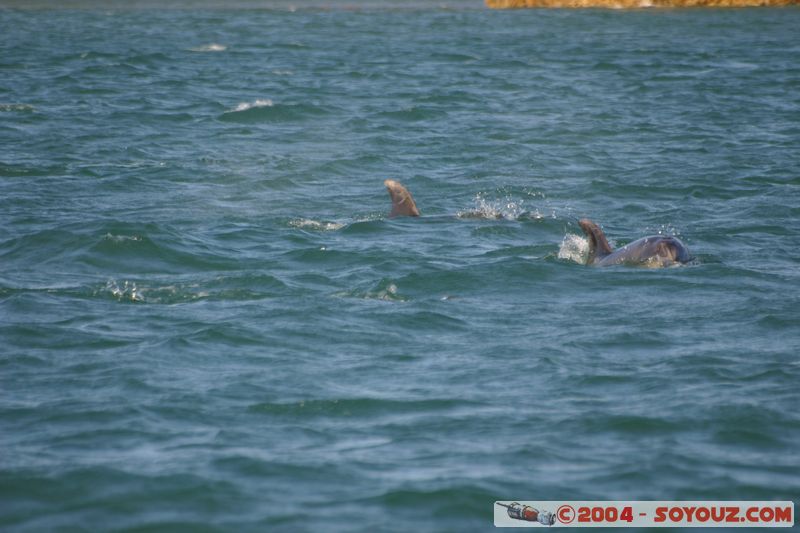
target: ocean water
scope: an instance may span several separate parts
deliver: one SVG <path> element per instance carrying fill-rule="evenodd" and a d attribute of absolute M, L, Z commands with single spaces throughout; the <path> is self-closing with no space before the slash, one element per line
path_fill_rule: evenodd
<path fill-rule="evenodd" d="M 494 500 L 800 500 L 800 9 L 490 12 L 478 2 L 270 3 L 135 5 L 71 2 L 72 10 L 7 1 L 0 11 L 0 530 L 16 531 L 485 531 L 492 529 Z M 675 234 L 697 258 L 687 266 L 662 269 L 586 267 L 579 217 L 595 219 L 617 247 L 647 234 Z M 414 193 L 422 218 L 389 219 L 384 178 L 398 179 Z"/>

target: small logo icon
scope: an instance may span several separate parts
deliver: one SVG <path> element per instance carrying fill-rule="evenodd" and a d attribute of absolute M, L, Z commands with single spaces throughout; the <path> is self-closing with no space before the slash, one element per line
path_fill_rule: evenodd
<path fill-rule="evenodd" d="M 496 502 L 499 505 L 506 508 L 509 517 L 513 519 L 531 522 L 537 522 L 544 525 L 550 526 L 554 524 L 556 518 L 553 513 L 546 511 L 541 511 L 533 507 L 515 502 L 508 504 Z"/>
<path fill-rule="evenodd" d="M 557 510 L 556 515 L 560 523 L 567 524 L 571 523 L 575 518 L 576 514 L 574 508 L 569 505 L 561 505 Z"/>

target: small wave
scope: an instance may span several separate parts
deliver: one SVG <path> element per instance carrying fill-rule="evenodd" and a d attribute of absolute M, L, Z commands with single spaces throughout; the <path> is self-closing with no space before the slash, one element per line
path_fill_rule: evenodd
<path fill-rule="evenodd" d="M 580 264 L 585 264 L 589 253 L 589 243 L 587 239 L 581 236 L 573 234 L 567 234 L 562 241 L 558 254 L 558 258 L 561 259 L 570 260 Z"/>
<path fill-rule="evenodd" d="M 412 105 L 412 106 L 397 110 L 379 112 L 378 117 L 407 122 L 420 122 L 437 118 L 444 116 L 445 112 L 430 106 L 422 106 Z"/>
<path fill-rule="evenodd" d="M 253 102 L 244 102 L 240 103 L 232 110 L 229 112 L 241 112 L 249 110 L 253 108 L 270 107 L 274 105 L 273 101 L 270 99 L 258 99 Z"/>
<path fill-rule="evenodd" d="M 118 54 L 91 50 L 80 53 L 80 59 L 115 59 L 119 57 Z"/>
<path fill-rule="evenodd" d="M 188 284 L 141 287 L 137 286 L 136 282 L 124 280 L 121 284 L 111 278 L 101 290 L 96 292 L 100 294 L 109 294 L 121 302 L 137 302 L 169 304 L 189 302 L 210 297 L 211 293 L 206 290 L 199 290 L 200 284 Z"/>
<path fill-rule="evenodd" d="M 384 300 L 396 300 L 400 298 L 397 292 L 397 286 L 393 283 L 389 283 L 385 288 L 377 291 L 373 293 L 374 297 Z"/>
<path fill-rule="evenodd" d="M 135 242 L 142 241 L 142 237 L 137 235 L 115 235 L 110 233 L 106 233 L 103 237 L 103 241 L 104 240 L 116 243 L 121 243 L 127 241 L 133 241 Z"/>
<path fill-rule="evenodd" d="M 297 219 L 289 222 L 289 226 L 297 228 L 314 230 L 317 231 L 334 231 L 343 228 L 346 224 L 334 222 L 325 222 L 308 219 Z"/>
<path fill-rule="evenodd" d="M 0 112 L 31 112 L 35 111 L 34 106 L 28 104 L 8 103 L 0 103 Z"/>
<path fill-rule="evenodd" d="M 223 113 L 219 118 L 224 121 L 243 123 L 284 122 L 303 120 L 318 116 L 327 114 L 328 110 L 313 104 L 307 103 L 285 104 L 275 103 L 269 99 L 259 99 L 254 101 L 240 103 L 234 108 Z"/>
<path fill-rule="evenodd" d="M 481 60 L 479 57 L 474 55 L 458 53 L 434 53 L 431 55 L 431 59 L 448 63 L 473 63 Z"/>
<path fill-rule="evenodd" d="M 396 413 L 400 412 L 415 415 L 433 412 L 439 413 L 459 410 L 464 408 L 472 402 L 447 398 L 434 398 L 419 400 L 410 400 L 383 398 L 359 397 L 351 398 L 332 398 L 302 399 L 292 402 L 264 402 L 250 405 L 248 410 L 252 412 L 270 415 L 289 416 L 293 418 L 309 416 L 343 416 L 350 417 L 354 415 L 365 416 L 390 412 Z"/>
<path fill-rule="evenodd" d="M 384 224 L 386 217 L 384 213 L 377 213 L 355 217 L 353 221 L 342 228 L 343 233 L 350 235 L 365 235 L 382 231 L 386 228 Z"/>
<path fill-rule="evenodd" d="M 225 275 L 216 275 L 211 278 L 167 281 L 163 279 L 155 280 L 140 279 L 139 281 L 110 279 L 103 285 L 94 285 L 86 290 L 91 297 L 109 298 L 109 296 L 120 302 L 130 302 L 167 305 L 190 303 L 208 299 L 215 301 L 256 301 L 282 294 L 287 286 L 279 279 L 263 272 L 251 271 Z"/>
<path fill-rule="evenodd" d="M 358 298 L 370 300 L 379 300 L 395 302 L 403 302 L 408 301 L 408 297 L 399 294 L 397 285 L 392 281 L 384 278 L 377 283 L 375 287 L 367 291 L 359 290 L 355 290 L 345 291 L 334 294 L 334 296 L 341 297 Z"/>
<path fill-rule="evenodd" d="M 227 46 L 225 45 L 214 43 L 208 44 L 188 49 L 191 51 L 196 52 L 221 52 L 227 50 Z"/>

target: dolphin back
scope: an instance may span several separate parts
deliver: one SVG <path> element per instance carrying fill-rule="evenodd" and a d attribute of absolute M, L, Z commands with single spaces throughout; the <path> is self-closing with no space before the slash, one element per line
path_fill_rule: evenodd
<path fill-rule="evenodd" d="M 595 264 L 602 266 L 622 264 L 655 268 L 672 266 L 689 262 L 692 258 L 686 246 L 677 238 L 669 236 L 649 236 L 637 240 L 623 247 L 616 250 L 611 254 L 597 260 Z"/>
<path fill-rule="evenodd" d="M 659 235 L 644 237 L 616 250 L 612 250 L 603 232 L 597 224 L 588 219 L 580 219 L 579 224 L 589 240 L 589 253 L 587 264 L 606 266 L 624 264 L 637 266 L 662 267 L 685 263 L 693 259 L 686 246 L 676 237 Z"/>

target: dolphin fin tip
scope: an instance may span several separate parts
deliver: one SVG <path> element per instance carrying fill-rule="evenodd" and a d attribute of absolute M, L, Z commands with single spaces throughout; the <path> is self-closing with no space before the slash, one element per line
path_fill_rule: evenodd
<path fill-rule="evenodd" d="M 397 216 L 419 216 L 419 211 L 410 192 L 401 184 L 395 180 L 387 179 L 383 181 L 388 191 L 392 201 L 392 209 L 388 218 L 393 218 Z"/>

